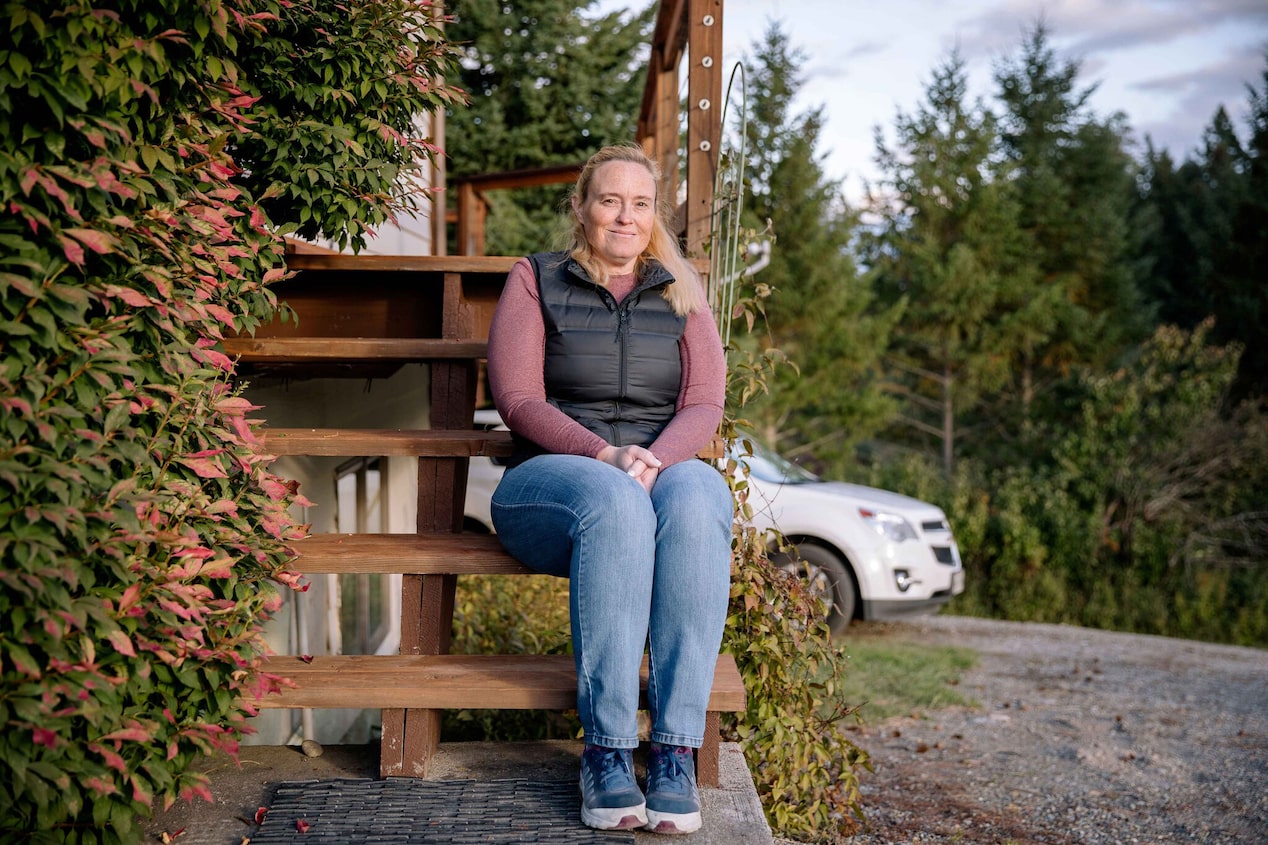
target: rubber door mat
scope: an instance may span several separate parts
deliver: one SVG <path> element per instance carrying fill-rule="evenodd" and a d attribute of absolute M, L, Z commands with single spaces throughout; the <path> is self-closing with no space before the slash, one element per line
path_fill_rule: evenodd
<path fill-rule="evenodd" d="M 414 845 L 421 843 L 508 845 L 539 843 L 546 845 L 632 845 L 634 838 L 631 832 L 601 832 L 587 827 L 580 821 L 580 798 L 577 781 L 492 780 L 488 781 L 426 781 L 409 778 L 389 778 L 385 780 L 355 779 L 281 783 L 276 789 L 263 822 L 250 839 L 251 845 Z"/>

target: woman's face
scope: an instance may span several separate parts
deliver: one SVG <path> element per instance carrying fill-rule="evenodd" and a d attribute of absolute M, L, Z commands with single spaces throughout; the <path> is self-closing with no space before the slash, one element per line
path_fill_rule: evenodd
<path fill-rule="evenodd" d="M 655 218 L 655 179 L 646 168 L 635 162 L 611 161 L 601 165 L 593 172 L 584 201 L 574 195 L 572 202 L 574 211 L 582 225 L 594 257 L 610 274 L 617 275 L 633 272 L 637 260 L 649 244 Z"/>

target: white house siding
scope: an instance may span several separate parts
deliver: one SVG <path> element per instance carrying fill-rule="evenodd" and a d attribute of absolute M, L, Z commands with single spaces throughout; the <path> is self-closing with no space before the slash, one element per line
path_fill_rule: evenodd
<path fill-rule="evenodd" d="M 389 379 L 366 380 L 325 378 L 289 381 L 263 380 L 247 387 L 246 398 L 263 408 L 252 415 L 265 419 L 267 427 L 420 429 L 428 427 L 429 369 L 423 364 L 405 365 Z M 281 654 L 320 654 L 339 653 L 337 576 L 311 576 L 308 592 L 288 594 L 282 609 L 265 627 L 265 638 L 272 651 Z M 300 711 L 266 710 L 250 721 L 257 732 L 246 740 L 251 744 L 280 745 L 306 737 L 325 743 L 366 742 L 372 724 L 377 724 L 378 711 L 315 710 L 302 717 Z M 345 457 L 283 457 L 273 467 L 277 475 L 300 482 L 300 492 L 314 504 L 296 517 L 310 524 L 313 534 L 353 529 L 337 526 L 335 469 L 349 460 Z M 390 457 L 386 468 L 387 533 L 414 533 L 416 526 L 417 460 L 409 457 Z M 378 648 L 379 653 L 395 653 L 399 648 L 400 577 L 391 576 L 390 636 Z"/>

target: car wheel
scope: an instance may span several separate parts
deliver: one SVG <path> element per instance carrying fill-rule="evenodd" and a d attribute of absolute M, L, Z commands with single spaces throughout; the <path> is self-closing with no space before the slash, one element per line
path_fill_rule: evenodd
<path fill-rule="evenodd" d="M 803 578 L 811 592 L 825 601 L 829 608 L 826 621 L 833 636 L 842 632 L 849 626 L 855 614 L 856 598 L 853 576 L 848 564 L 832 551 L 812 543 L 802 543 L 791 552 L 778 554 L 771 559 L 785 571 Z"/>

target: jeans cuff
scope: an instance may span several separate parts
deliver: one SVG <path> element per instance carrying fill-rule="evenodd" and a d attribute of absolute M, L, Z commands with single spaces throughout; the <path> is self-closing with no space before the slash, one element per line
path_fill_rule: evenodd
<path fill-rule="evenodd" d="M 595 745 L 607 748 L 622 749 L 635 749 L 639 746 L 639 741 L 637 737 L 630 739 L 624 739 L 596 734 L 587 734 L 584 739 L 584 742 L 589 745 Z"/>
<path fill-rule="evenodd" d="M 696 749 L 700 748 L 703 744 L 703 738 L 677 734 L 670 734 L 661 732 L 653 731 L 650 737 L 651 741 L 665 745 L 680 746 L 684 746 Z"/>

